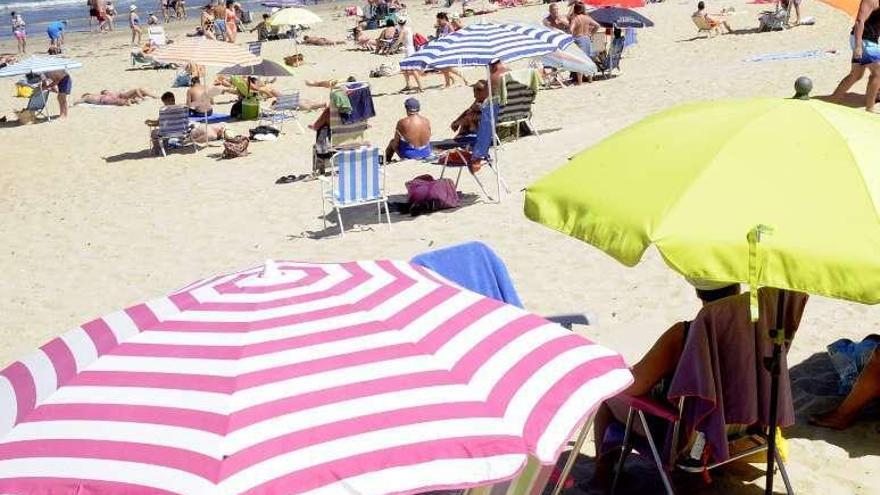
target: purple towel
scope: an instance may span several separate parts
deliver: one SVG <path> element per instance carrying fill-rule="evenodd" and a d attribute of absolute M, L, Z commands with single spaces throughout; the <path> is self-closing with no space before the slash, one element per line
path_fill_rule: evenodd
<path fill-rule="evenodd" d="M 759 291 L 761 313 L 756 333 L 749 316 L 749 297 L 748 293 L 719 300 L 704 307 L 691 324 L 679 364 L 671 382 L 667 397 L 675 404 L 680 397 L 688 397 L 682 415 L 682 432 L 699 431 L 705 434 L 711 460 L 720 462 L 729 459 L 725 426 L 729 424 L 766 425 L 770 401 L 770 376 L 763 366 L 762 357 L 771 355 L 772 344 L 767 337 L 767 330 L 776 326 L 778 295 L 784 296 L 783 323 L 787 336 L 791 338 L 798 327 L 808 297 L 806 294 L 763 288 Z M 786 358 L 783 352 L 780 375 L 778 424 L 782 427 L 789 426 L 795 422 Z"/>

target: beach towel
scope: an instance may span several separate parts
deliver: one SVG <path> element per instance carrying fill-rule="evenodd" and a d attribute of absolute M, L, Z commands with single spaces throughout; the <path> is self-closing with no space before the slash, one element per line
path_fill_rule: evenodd
<path fill-rule="evenodd" d="M 527 89 L 536 94 L 540 87 L 541 79 L 537 70 L 529 68 L 511 71 L 503 75 L 505 83 L 500 85 L 499 94 L 499 100 L 502 105 L 506 105 L 510 96 L 508 93 L 510 89 L 506 81 L 512 81 L 519 84 L 515 86 L 519 89 Z"/>
<path fill-rule="evenodd" d="M 218 113 L 216 112 L 211 115 L 207 117 L 190 116 L 189 118 L 190 122 L 195 123 L 205 123 L 207 119 L 207 124 L 223 122 L 227 122 L 231 120 L 230 114 Z"/>
<path fill-rule="evenodd" d="M 681 414 L 682 432 L 696 431 L 704 433 L 709 457 L 712 461 L 721 462 L 729 459 L 726 425 L 731 424 L 751 425 L 756 423 L 766 426 L 770 401 L 770 375 L 763 365 L 763 357 L 771 355 L 772 345 L 768 337 L 768 329 L 776 327 L 777 299 L 780 290 L 762 287 L 759 292 L 761 311 L 757 332 L 750 319 L 748 293 L 726 298 L 706 305 L 691 324 L 678 366 L 670 383 L 667 399 L 676 404 L 680 398 L 688 398 Z M 793 425 L 795 419 L 786 357 L 783 351 L 779 381 L 778 426 L 783 427 Z M 799 325 L 808 296 L 801 293 L 783 292 L 783 326 L 789 339 L 793 336 Z"/>
<path fill-rule="evenodd" d="M 341 119 L 344 124 L 350 124 L 365 121 L 375 116 L 376 114 L 372 96 L 369 86 L 364 86 L 348 91 L 347 97 L 349 102 L 349 112 L 347 115 L 340 111 Z"/>
<path fill-rule="evenodd" d="M 822 56 L 832 56 L 836 54 L 836 51 L 820 50 L 816 49 L 797 52 L 781 52 L 757 55 L 743 59 L 746 62 L 759 62 L 798 59 L 819 57 Z"/>
<path fill-rule="evenodd" d="M 412 259 L 413 263 L 423 266 L 439 274 L 445 278 L 469 290 L 500 301 L 522 308 L 523 305 L 518 295 L 504 263 L 487 245 L 480 242 L 469 242 L 421 254 Z"/>

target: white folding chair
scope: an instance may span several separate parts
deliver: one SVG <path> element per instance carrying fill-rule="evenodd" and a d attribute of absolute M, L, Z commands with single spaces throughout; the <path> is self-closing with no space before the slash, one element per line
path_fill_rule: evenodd
<path fill-rule="evenodd" d="M 382 205 L 384 205 L 387 222 L 390 230 L 391 224 L 389 207 L 385 193 L 385 171 L 380 162 L 380 149 L 375 147 L 362 147 L 355 149 L 338 151 L 333 158 L 334 165 L 331 169 L 330 177 L 319 177 L 322 187 L 322 205 L 324 226 L 326 229 L 326 206 L 328 202 L 336 212 L 340 234 L 344 237 L 344 227 L 342 219 L 341 209 L 370 204 L 377 204 L 378 222 L 382 222 Z"/>

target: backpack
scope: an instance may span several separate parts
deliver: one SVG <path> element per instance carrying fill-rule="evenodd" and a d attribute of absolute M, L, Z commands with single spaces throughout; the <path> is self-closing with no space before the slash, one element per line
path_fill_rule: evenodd
<path fill-rule="evenodd" d="M 411 213 L 435 211 L 444 209 L 455 208 L 460 205 L 459 198 L 453 181 L 447 178 L 435 179 L 430 175 L 421 175 L 405 183 L 408 193 L 408 199 Z"/>

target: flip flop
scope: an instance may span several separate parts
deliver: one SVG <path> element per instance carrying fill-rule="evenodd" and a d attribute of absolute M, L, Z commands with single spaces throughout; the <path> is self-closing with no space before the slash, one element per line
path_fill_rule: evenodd
<path fill-rule="evenodd" d="M 295 182 L 303 180 L 309 177 L 309 174 L 305 174 L 297 175 L 293 174 L 291 175 L 283 176 L 276 180 L 275 184 L 286 184 Z"/>

